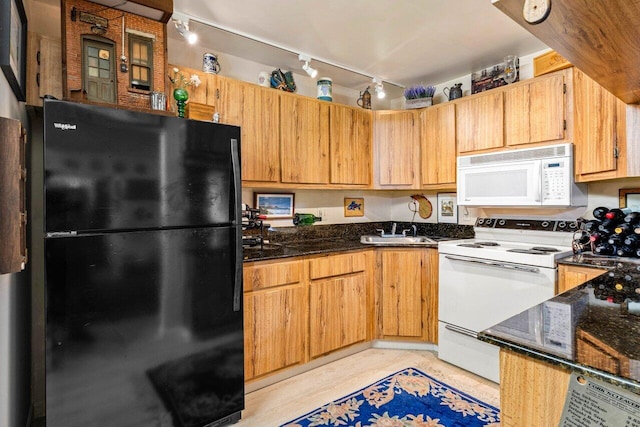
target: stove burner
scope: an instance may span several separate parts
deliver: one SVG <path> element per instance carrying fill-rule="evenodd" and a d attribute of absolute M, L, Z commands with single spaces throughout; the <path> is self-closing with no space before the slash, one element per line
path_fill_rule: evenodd
<path fill-rule="evenodd" d="M 544 251 L 533 249 L 535 248 L 527 249 L 520 249 L 516 248 L 514 249 L 508 249 L 507 252 L 520 253 L 525 254 L 542 255 L 546 255 L 549 253 Z"/>
<path fill-rule="evenodd" d="M 489 241 L 487 242 L 476 242 L 477 245 L 485 246 L 490 247 L 500 246 L 500 244 L 496 242 Z"/>
<path fill-rule="evenodd" d="M 479 244 L 475 243 L 463 243 L 462 244 L 458 244 L 456 245 L 462 247 L 475 248 L 480 248 L 484 247 Z"/>
<path fill-rule="evenodd" d="M 549 253 L 555 252 L 559 252 L 559 249 L 550 247 L 540 247 L 536 246 L 531 248 L 532 250 L 541 251 Z"/>

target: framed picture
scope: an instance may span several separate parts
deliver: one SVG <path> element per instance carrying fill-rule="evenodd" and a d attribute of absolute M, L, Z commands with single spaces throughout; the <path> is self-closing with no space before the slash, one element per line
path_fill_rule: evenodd
<path fill-rule="evenodd" d="M 458 209 L 456 201 L 456 193 L 438 193 L 437 198 L 438 210 L 437 219 L 439 223 L 458 223 Z"/>
<path fill-rule="evenodd" d="M 472 94 L 474 94 L 509 84 L 504 79 L 505 63 L 501 63 L 491 67 L 472 73 Z M 517 76 L 515 81 L 519 81 L 519 60 L 516 60 L 516 70 Z"/>
<path fill-rule="evenodd" d="M 628 208 L 634 211 L 640 211 L 640 188 L 627 188 L 623 189 L 619 189 L 619 208 Z"/>
<path fill-rule="evenodd" d="M 259 209 L 261 215 L 266 215 L 267 219 L 292 218 L 294 213 L 294 193 L 254 193 L 254 203 L 256 208 Z"/>
<path fill-rule="evenodd" d="M 344 198 L 344 217 L 360 217 L 364 216 L 364 198 Z"/>
<path fill-rule="evenodd" d="M 22 0 L 0 0 L 0 66 L 8 82 L 18 101 L 26 101 L 26 57 L 27 23 L 26 14 L 23 5 Z"/>

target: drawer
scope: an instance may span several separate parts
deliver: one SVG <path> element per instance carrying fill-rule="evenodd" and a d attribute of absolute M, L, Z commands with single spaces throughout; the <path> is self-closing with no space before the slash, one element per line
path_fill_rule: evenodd
<path fill-rule="evenodd" d="M 295 284 L 301 282 L 303 273 L 303 262 L 299 260 L 294 261 L 279 261 L 260 263 L 253 263 L 244 266 L 243 270 L 244 292 L 252 291 L 280 286 Z"/>
<path fill-rule="evenodd" d="M 363 252 L 348 253 L 333 255 L 311 259 L 309 262 L 310 276 L 312 280 L 317 279 L 341 275 L 364 271 L 366 267 L 366 259 L 367 253 Z"/>

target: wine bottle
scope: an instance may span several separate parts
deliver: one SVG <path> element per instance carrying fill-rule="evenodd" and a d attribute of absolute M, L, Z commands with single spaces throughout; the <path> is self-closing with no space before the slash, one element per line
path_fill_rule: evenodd
<path fill-rule="evenodd" d="M 617 224 L 617 222 L 609 219 L 605 219 L 598 227 L 598 230 L 605 233 L 609 234 L 613 234 L 615 228 Z"/>
<path fill-rule="evenodd" d="M 615 247 L 606 242 L 596 245 L 596 246 L 594 250 L 594 253 L 600 255 L 613 255 L 617 252 L 616 251 Z"/>
<path fill-rule="evenodd" d="M 302 214 L 296 213 L 295 215 L 294 213 L 293 224 L 296 225 L 310 225 L 314 224 L 314 223 L 322 220 L 322 218 L 320 217 L 316 217 L 315 215 L 311 214 Z"/>
<path fill-rule="evenodd" d="M 622 222 L 617 225 L 614 229 L 614 233 L 618 235 L 625 236 L 633 233 L 634 229 L 632 225 L 628 223 Z"/>
<path fill-rule="evenodd" d="M 602 242 L 606 242 L 608 238 L 609 234 L 605 233 L 601 231 L 597 231 L 590 234 L 590 241 L 594 244 L 598 244 Z"/>
<path fill-rule="evenodd" d="M 640 222 L 640 212 L 634 211 L 629 213 L 625 216 L 625 217 L 623 221 L 626 223 L 628 223 L 633 226 L 638 225 Z"/>
<path fill-rule="evenodd" d="M 609 209 L 605 207 L 598 207 L 593 210 L 593 217 L 599 220 L 603 220 L 607 217 L 604 216 L 609 212 Z"/>
<path fill-rule="evenodd" d="M 624 243 L 624 239 L 621 235 L 617 234 L 612 234 L 614 235 L 609 236 L 607 242 L 612 245 L 616 247 L 622 246 Z"/>
<path fill-rule="evenodd" d="M 639 248 L 640 250 L 640 235 L 636 234 L 631 234 L 627 236 L 624 239 L 623 243 L 628 246 L 631 247 Z"/>
<path fill-rule="evenodd" d="M 626 245 L 623 245 L 617 249 L 616 254 L 621 257 L 628 257 L 635 256 L 636 252 L 634 249 Z"/>
<path fill-rule="evenodd" d="M 605 218 L 613 221 L 617 223 L 618 222 L 623 221 L 626 215 L 624 211 L 618 208 L 614 208 L 610 210 L 605 214 Z"/>
<path fill-rule="evenodd" d="M 590 233 L 594 232 L 598 230 L 599 225 L 601 225 L 601 221 L 599 220 L 592 220 L 584 223 L 584 230 Z"/>

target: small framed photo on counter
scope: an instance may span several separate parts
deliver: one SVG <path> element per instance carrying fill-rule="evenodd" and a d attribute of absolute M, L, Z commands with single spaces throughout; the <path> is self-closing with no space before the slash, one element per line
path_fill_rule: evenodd
<path fill-rule="evenodd" d="M 458 223 L 458 209 L 456 199 L 456 193 L 437 193 L 437 217 L 438 223 Z"/>
<path fill-rule="evenodd" d="M 254 193 L 254 204 L 257 209 L 259 209 L 261 215 L 265 215 L 269 219 L 282 219 L 293 218 L 294 208 L 294 201 L 295 193 Z"/>

